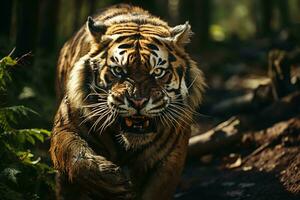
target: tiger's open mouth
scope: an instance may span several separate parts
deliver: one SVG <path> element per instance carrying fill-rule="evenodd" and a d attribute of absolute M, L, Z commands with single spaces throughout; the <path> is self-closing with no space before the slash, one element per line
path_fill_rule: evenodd
<path fill-rule="evenodd" d="M 120 117 L 121 130 L 127 133 L 140 134 L 144 134 L 157 131 L 156 130 L 156 127 L 153 119 L 150 118 L 145 116 L 132 116 L 128 117 Z"/>

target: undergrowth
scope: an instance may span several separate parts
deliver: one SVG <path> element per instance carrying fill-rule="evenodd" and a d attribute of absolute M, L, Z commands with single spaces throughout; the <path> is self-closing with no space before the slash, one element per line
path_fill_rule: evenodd
<path fill-rule="evenodd" d="M 50 137 L 50 132 L 47 130 L 39 128 L 14 128 L 18 127 L 18 123 L 30 120 L 30 118 L 38 116 L 38 113 L 27 107 L 20 105 L 8 105 L 9 103 L 1 100 L 0 103 L 0 200 L 46 199 L 50 199 L 49 191 L 53 194 L 54 186 L 53 178 L 54 174 L 54 170 L 44 161 L 43 152 L 41 149 L 45 140 Z M 4 96 L 10 92 L 7 89 L 8 84 L 13 84 L 11 69 L 18 66 L 19 61 L 18 59 L 14 59 L 10 56 L 6 56 L 0 60 L 0 97 L 2 100 Z"/>

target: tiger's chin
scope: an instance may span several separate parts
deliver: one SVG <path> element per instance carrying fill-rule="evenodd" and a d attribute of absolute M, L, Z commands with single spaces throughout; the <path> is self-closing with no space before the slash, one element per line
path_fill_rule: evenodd
<path fill-rule="evenodd" d="M 120 131 L 120 142 L 123 143 L 126 149 L 135 149 L 147 144 L 151 142 L 155 137 L 157 130 L 157 125 L 155 122 L 154 118 L 150 118 L 145 116 L 132 116 L 128 117 L 119 117 Z"/>

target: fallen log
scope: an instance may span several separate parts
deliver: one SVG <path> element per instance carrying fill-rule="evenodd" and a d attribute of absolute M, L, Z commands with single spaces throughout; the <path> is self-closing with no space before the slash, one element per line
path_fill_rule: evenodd
<path fill-rule="evenodd" d="M 253 110 L 257 110 L 273 102 L 272 91 L 271 85 L 270 84 L 268 85 L 259 85 L 257 88 L 250 92 L 244 95 L 228 99 L 225 100 L 215 105 L 211 110 L 212 114 L 217 115 L 223 116 L 227 114 L 234 115 L 238 114 L 239 113 L 244 113 L 253 112 Z"/>
<path fill-rule="evenodd" d="M 236 117 L 233 117 L 227 120 L 228 121 L 223 122 L 212 129 L 204 133 L 190 138 L 189 142 L 188 155 L 189 157 L 193 157 L 203 155 L 214 151 L 230 144 L 241 139 L 241 135 L 242 131 L 240 130 L 241 128 L 240 120 Z"/>
<path fill-rule="evenodd" d="M 295 116 L 299 115 L 300 111 L 300 92 L 295 92 L 288 95 L 264 108 L 259 112 L 249 115 L 243 115 L 235 116 L 221 123 L 215 127 L 204 133 L 199 133 L 194 136 L 190 138 L 189 143 L 188 156 L 193 157 L 200 156 L 205 154 L 212 153 L 221 149 L 236 142 L 240 141 L 244 132 L 251 130 L 257 130 L 266 128 L 277 122 L 288 119 Z"/>

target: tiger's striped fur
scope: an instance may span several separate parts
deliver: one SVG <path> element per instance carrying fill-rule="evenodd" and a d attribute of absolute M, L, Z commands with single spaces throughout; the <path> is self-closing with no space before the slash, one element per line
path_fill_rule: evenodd
<path fill-rule="evenodd" d="M 127 5 L 117 5 L 106 10 L 93 18 L 89 18 L 86 26 L 82 27 L 74 37 L 65 44 L 61 51 L 57 69 L 57 88 L 58 98 L 61 102 L 55 118 L 50 151 L 52 160 L 59 173 L 57 181 L 59 186 L 57 194 L 57 199 L 143 199 L 147 200 L 160 199 L 171 199 L 179 179 L 185 160 L 193 113 L 202 100 L 203 89 L 205 85 L 202 73 L 184 49 L 184 45 L 189 42 L 191 31 L 188 23 L 171 28 L 167 23 L 152 15 L 140 8 Z"/>

